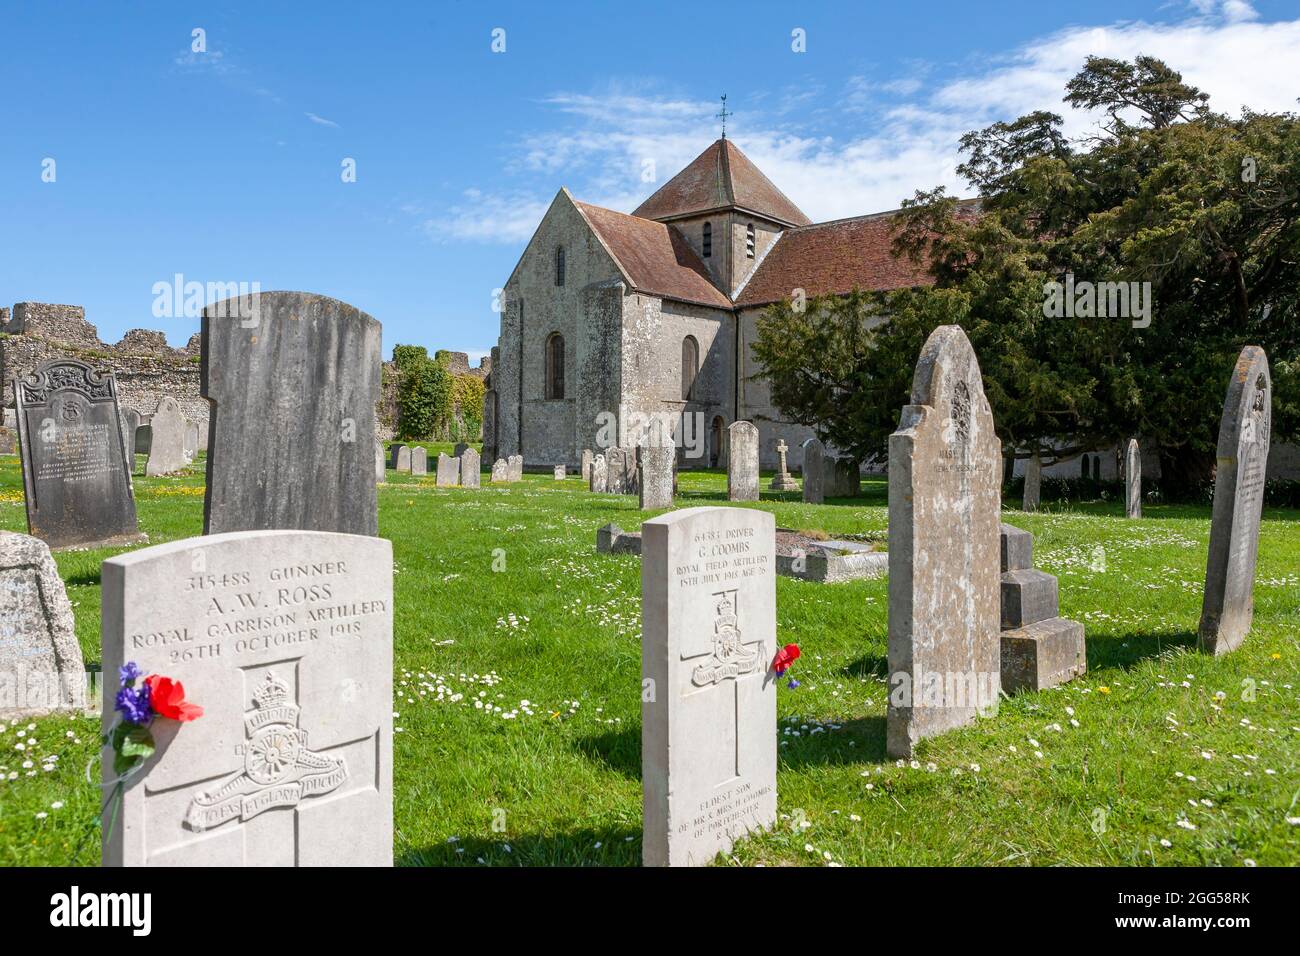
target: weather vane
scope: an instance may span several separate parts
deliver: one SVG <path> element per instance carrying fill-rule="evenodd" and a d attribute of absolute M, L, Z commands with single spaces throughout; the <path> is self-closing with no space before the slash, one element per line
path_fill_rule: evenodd
<path fill-rule="evenodd" d="M 726 118 L 730 115 L 735 115 L 727 111 L 726 106 L 727 95 L 722 93 L 721 97 L 722 109 L 717 115 L 722 121 L 722 129 L 721 138 L 725 140 L 726 136 Z"/>

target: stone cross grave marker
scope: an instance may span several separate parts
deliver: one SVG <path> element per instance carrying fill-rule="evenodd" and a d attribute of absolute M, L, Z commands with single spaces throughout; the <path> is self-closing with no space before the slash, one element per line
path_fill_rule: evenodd
<path fill-rule="evenodd" d="M 156 717 L 152 727 L 158 750 L 126 783 L 121 808 L 110 830 L 110 809 L 104 812 L 103 864 L 133 866 L 389 866 L 392 861 L 392 545 L 387 539 L 322 532 L 274 530 L 230 533 L 175 541 L 104 561 L 102 625 L 105 675 L 114 682 L 124 662 L 181 681 L 188 700 L 204 708 L 203 716 L 187 724 Z M 114 782 L 112 751 L 104 748 L 104 784 Z M 118 716 L 111 704 L 104 713 L 104 733 L 110 732 Z"/>
<path fill-rule="evenodd" d="M 1271 377 L 1267 355 L 1261 347 L 1247 346 L 1240 354 L 1230 379 L 1221 420 L 1217 448 L 1217 466 L 1205 588 L 1198 639 L 1202 650 L 1218 655 L 1233 651 L 1243 643 L 1253 620 L 1253 595 L 1266 471 L 1271 439 Z"/>
<path fill-rule="evenodd" d="M 775 522 L 772 515 L 755 509 L 688 508 L 648 520 L 642 526 L 642 757 L 644 825 L 643 856 L 646 866 L 704 865 L 748 832 L 773 826 L 776 820 L 776 677 L 770 667 L 777 649 L 775 593 Z"/>
<path fill-rule="evenodd" d="M 787 456 L 789 448 L 783 439 L 778 439 L 775 449 L 778 455 L 778 468 L 770 483 L 771 490 L 784 491 L 798 489 L 798 484 L 788 471 Z"/>
<path fill-rule="evenodd" d="M 31 534 L 44 540 L 51 548 L 116 546 L 144 540 L 138 530 L 136 510 L 114 375 L 72 359 L 58 359 L 43 363 L 27 375 L 13 380 L 28 528 Z"/>
<path fill-rule="evenodd" d="M 759 433 L 756 426 L 746 421 L 735 421 L 729 427 L 728 448 L 728 499 L 734 501 L 755 501 L 759 499 Z"/>
<path fill-rule="evenodd" d="M 70 602 L 48 545 L 36 537 L 0 530 L 0 719 L 20 717 L 57 710 L 80 710 L 86 706 L 86 675 Z"/>
<path fill-rule="evenodd" d="M 375 407 L 380 391 L 381 327 L 375 319 L 348 304 L 328 297 L 301 292 L 267 292 L 206 306 L 202 321 L 201 391 L 211 404 L 204 533 L 269 529 L 304 529 L 371 535 L 377 534 L 377 498 L 369 460 L 376 435 Z"/>
<path fill-rule="evenodd" d="M 462 487 L 480 489 L 481 477 L 481 460 L 479 452 L 470 446 L 460 456 L 460 479 Z"/>
<path fill-rule="evenodd" d="M 1131 438 L 1126 445 L 1124 468 L 1126 495 L 1126 517 L 1131 519 L 1142 518 L 1142 462 L 1140 450 L 1137 440 Z"/>
<path fill-rule="evenodd" d="M 802 494 L 804 503 L 822 504 L 824 500 L 826 458 L 823 443 L 815 437 L 805 440 L 802 446 L 803 474 Z"/>
<path fill-rule="evenodd" d="M 960 326 L 938 326 L 924 345 L 914 375 L 910 404 L 903 408 L 899 425 L 889 440 L 889 600 L 887 750 L 891 757 L 909 757 L 917 741 L 972 722 L 981 710 L 996 706 L 1000 677 L 1000 573 L 999 536 L 1001 451 L 975 353 Z"/>

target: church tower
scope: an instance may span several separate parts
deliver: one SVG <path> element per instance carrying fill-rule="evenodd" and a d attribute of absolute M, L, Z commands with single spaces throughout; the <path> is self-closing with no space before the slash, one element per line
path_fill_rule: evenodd
<path fill-rule="evenodd" d="M 717 285 L 728 297 L 734 296 L 780 233 L 787 228 L 810 224 L 808 217 L 781 191 L 724 134 L 636 209 L 632 215 L 661 222 L 679 231 L 704 262 Z"/>

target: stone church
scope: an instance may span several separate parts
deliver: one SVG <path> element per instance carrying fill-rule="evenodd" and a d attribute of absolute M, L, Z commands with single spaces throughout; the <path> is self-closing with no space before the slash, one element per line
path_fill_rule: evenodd
<path fill-rule="evenodd" d="M 789 465 L 801 466 L 799 444 L 814 433 L 809 428 L 782 420 L 750 351 L 763 308 L 802 289 L 807 296 L 918 285 L 932 281 L 924 270 L 891 254 L 890 212 L 815 224 L 724 135 L 628 215 L 582 202 L 560 189 L 504 287 L 499 341 L 493 352 L 484 413 L 485 458 L 522 454 L 527 466 L 578 465 L 582 449 L 636 445 L 654 420 L 677 436 L 683 467 L 718 465 L 729 424 L 748 419 L 759 428 L 762 467 L 775 467 L 779 439 L 789 446 Z"/>

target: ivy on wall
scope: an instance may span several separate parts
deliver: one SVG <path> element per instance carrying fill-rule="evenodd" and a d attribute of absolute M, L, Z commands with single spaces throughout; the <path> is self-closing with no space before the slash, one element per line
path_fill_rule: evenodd
<path fill-rule="evenodd" d="M 397 414 L 396 435 L 401 441 L 424 440 L 477 441 L 481 433 L 484 389 L 483 382 L 474 376 L 452 373 L 447 367 L 448 353 L 440 351 L 435 359 L 429 358 L 426 347 L 399 345 L 394 348 L 393 361 L 397 369 Z"/>

